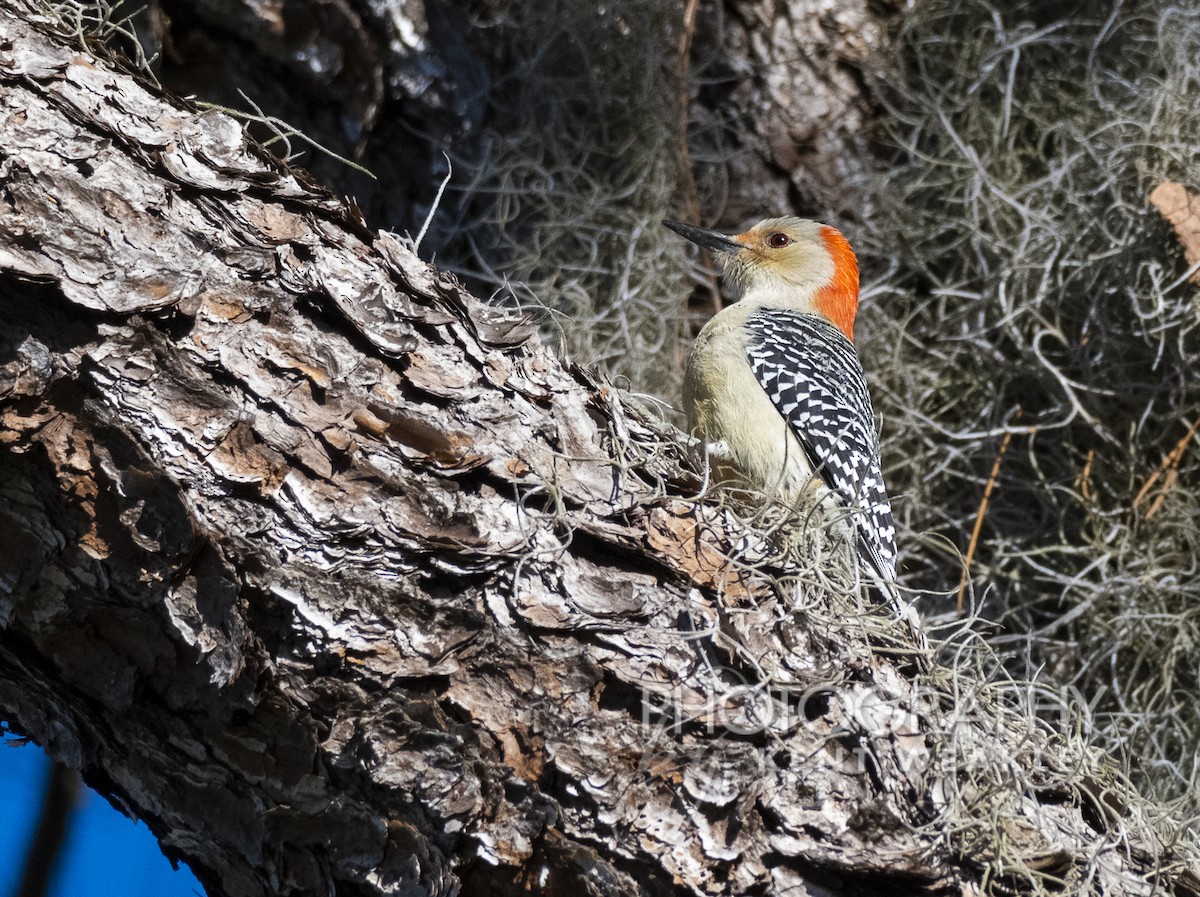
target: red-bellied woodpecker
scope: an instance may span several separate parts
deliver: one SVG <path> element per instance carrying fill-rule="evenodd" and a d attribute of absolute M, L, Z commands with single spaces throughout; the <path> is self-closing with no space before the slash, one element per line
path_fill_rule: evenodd
<path fill-rule="evenodd" d="M 705 443 L 717 476 L 792 505 L 813 488 L 821 492 L 820 499 L 849 511 L 857 531 L 860 557 L 891 592 L 896 566 L 895 527 L 881 471 L 874 416 L 863 370 L 853 345 L 853 329 L 858 303 L 858 269 L 853 251 L 839 230 L 810 220 L 788 217 L 763 220 L 745 232 L 732 236 L 668 220 L 663 224 L 710 251 L 740 301 L 723 309 L 703 326 L 688 356 L 683 394 L 690 430 Z"/>

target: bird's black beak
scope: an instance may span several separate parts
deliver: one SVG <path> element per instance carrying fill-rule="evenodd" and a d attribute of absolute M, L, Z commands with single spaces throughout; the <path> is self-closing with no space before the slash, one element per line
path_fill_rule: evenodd
<path fill-rule="evenodd" d="M 689 240 L 704 248 L 720 252 L 737 252 L 745 247 L 727 235 L 717 231 L 704 229 L 672 220 L 664 219 L 662 224 Z"/>

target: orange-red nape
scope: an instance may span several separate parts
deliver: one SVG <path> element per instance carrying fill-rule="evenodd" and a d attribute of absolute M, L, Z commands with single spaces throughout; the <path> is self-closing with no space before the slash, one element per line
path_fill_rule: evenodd
<path fill-rule="evenodd" d="M 820 231 L 821 237 L 834 263 L 834 274 L 830 283 L 818 290 L 815 299 L 816 308 L 828 318 L 853 342 L 853 330 L 858 305 L 859 275 L 856 258 L 849 243 L 839 230 L 825 225 Z"/>

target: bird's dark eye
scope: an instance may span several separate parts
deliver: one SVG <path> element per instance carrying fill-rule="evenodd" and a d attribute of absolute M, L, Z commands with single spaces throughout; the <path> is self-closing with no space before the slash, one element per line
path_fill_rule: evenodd
<path fill-rule="evenodd" d="M 769 247 L 777 249 L 783 248 L 793 242 L 789 236 L 781 232 L 773 232 L 767 236 L 766 242 Z"/>

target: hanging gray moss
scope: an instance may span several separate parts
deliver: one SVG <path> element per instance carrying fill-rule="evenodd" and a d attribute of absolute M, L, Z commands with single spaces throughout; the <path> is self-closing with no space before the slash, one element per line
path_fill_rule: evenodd
<path fill-rule="evenodd" d="M 1200 444 L 1186 446 L 1172 471 L 1161 466 L 1200 415 L 1200 309 L 1175 237 L 1146 200 L 1150 190 L 1167 178 L 1200 189 L 1200 9 L 1152 2 L 1048 3 L 930 0 L 908 15 L 896 41 L 896 77 L 879 89 L 886 102 L 878 174 L 858 185 L 862 224 L 854 238 L 870 285 L 865 346 L 884 423 L 885 471 L 896 501 L 910 583 L 946 594 L 925 599 L 926 611 L 953 616 L 960 565 L 987 481 L 1009 433 L 970 572 L 982 617 L 1002 623 L 992 640 L 1021 675 L 1042 674 L 1078 687 L 1081 702 L 1093 705 L 1095 734 L 1100 745 L 1138 757 L 1143 780 L 1200 808 L 1192 783 L 1200 720 Z M 1158 470 L 1161 476 L 1138 502 L 1138 494 Z"/>
<path fill-rule="evenodd" d="M 560 0 L 551 4 L 513 3 L 483 22 L 479 38 L 497 55 L 496 69 L 505 73 L 490 89 L 483 157 L 464 160 L 463 168 L 476 174 L 457 201 L 470 211 L 464 233 L 474 252 L 458 265 L 471 276 L 519 303 L 547 310 L 547 330 L 561 335 L 562 348 L 574 360 L 602 368 L 618 383 L 671 398 L 678 391 L 686 296 L 688 292 L 686 246 L 658 223 L 679 207 L 682 113 L 670 50 L 678 44 L 681 11 L 653 0 L 623 0 L 599 5 L 581 0 Z"/>

